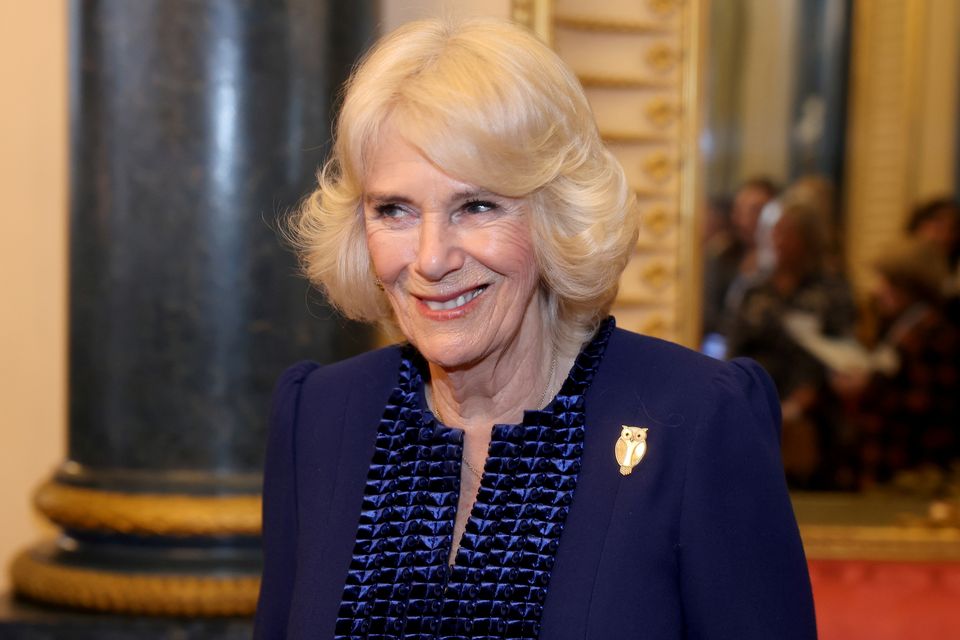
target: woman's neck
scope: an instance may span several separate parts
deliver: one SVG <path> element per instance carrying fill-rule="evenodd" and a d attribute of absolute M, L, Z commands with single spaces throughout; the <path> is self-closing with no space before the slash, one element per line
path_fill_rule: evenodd
<path fill-rule="evenodd" d="M 559 356 L 550 338 L 537 327 L 537 331 L 521 332 L 506 348 L 466 367 L 448 370 L 431 363 L 430 370 L 429 400 L 434 412 L 447 425 L 462 428 L 468 432 L 488 432 L 494 424 L 521 422 L 524 409 L 538 409 L 550 399 L 551 395 L 561 384 L 566 369 L 560 364 L 569 364 Z"/>

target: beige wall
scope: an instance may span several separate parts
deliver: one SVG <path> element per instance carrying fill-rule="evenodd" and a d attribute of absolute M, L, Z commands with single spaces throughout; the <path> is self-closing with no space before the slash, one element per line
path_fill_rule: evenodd
<path fill-rule="evenodd" d="M 4 524 L 0 529 L 0 592 L 9 588 L 6 567 L 15 551 L 51 531 L 31 510 L 29 500 L 32 491 L 63 457 L 65 422 L 66 162 L 66 5 L 60 0 L 45 0 L 36 2 L 0 1 L 0 181 L 3 197 L 0 230 L 0 396 L 0 500 Z"/>

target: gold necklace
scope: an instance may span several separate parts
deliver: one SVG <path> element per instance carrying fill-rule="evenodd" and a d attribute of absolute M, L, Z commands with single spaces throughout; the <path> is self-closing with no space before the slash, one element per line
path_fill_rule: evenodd
<path fill-rule="evenodd" d="M 482 480 L 482 472 L 473 465 L 464 457 L 462 460 L 463 464 L 469 469 L 478 480 Z"/>
<path fill-rule="evenodd" d="M 556 353 L 554 350 L 552 358 L 547 380 L 539 401 L 536 406 L 539 410 L 545 405 L 547 396 L 558 365 Z M 473 465 L 463 456 L 462 461 L 469 471 L 473 473 L 478 480 L 482 480 L 482 472 Z M 442 415 L 439 408 L 439 404 L 434 401 L 433 412 L 443 425 L 448 424 Z"/>

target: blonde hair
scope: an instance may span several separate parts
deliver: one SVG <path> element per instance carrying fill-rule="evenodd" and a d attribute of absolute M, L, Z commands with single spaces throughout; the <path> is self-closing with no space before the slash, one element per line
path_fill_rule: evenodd
<path fill-rule="evenodd" d="M 381 39 L 366 55 L 347 82 L 330 158 L 318 175 L 319 185 L 294 216 L 291 228 L 307 276 L 346 317 L 392 325 L 391 307 L 375 281 L 366 242 L 362 212 L 363 181 L 370 156 L 388 125 L 438 167 L 456 179 L 508 197 L 529 199 L 530 222 L 541 279 L 541 290 L 554 338 L 564 343 L 586 341 L 608 312 L 617 291 L 618 280 L 637 238 L 635 199 L 617 159 L 605 148 L 579 82 L 555 53 L 522 28 L 501 21 L 473 20 L 458 23 L 430 20 L 407 24 Z"/>

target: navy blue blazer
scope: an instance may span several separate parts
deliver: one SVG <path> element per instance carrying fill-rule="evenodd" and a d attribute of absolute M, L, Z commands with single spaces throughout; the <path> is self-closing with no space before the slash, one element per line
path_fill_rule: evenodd
<path fill-rule="evenodd" d="M 817 637 L 807 568 L 779 457 L 779 398 L 767 374 L 751 360 L 720 362 L 667 342 L 615 329 L 586 398 L 586 429 L 581 473 L 560 543 L 542 616 L 540 637 L 544 640 L 678 639 L 807 640 Z M 255 627 L 255 638 L 332 638 L 360 517 L 362 499 L 378 426 L 386 402 L 397 382 L 400 350 L 392 346 L 328 366 L 302 362 L 283 374 L 275 394 L 264 474 L 264 569 Z M 647 427 L 648 454 L 631 475 L 621 476 L 613 451 L 623 425 Z"/>

